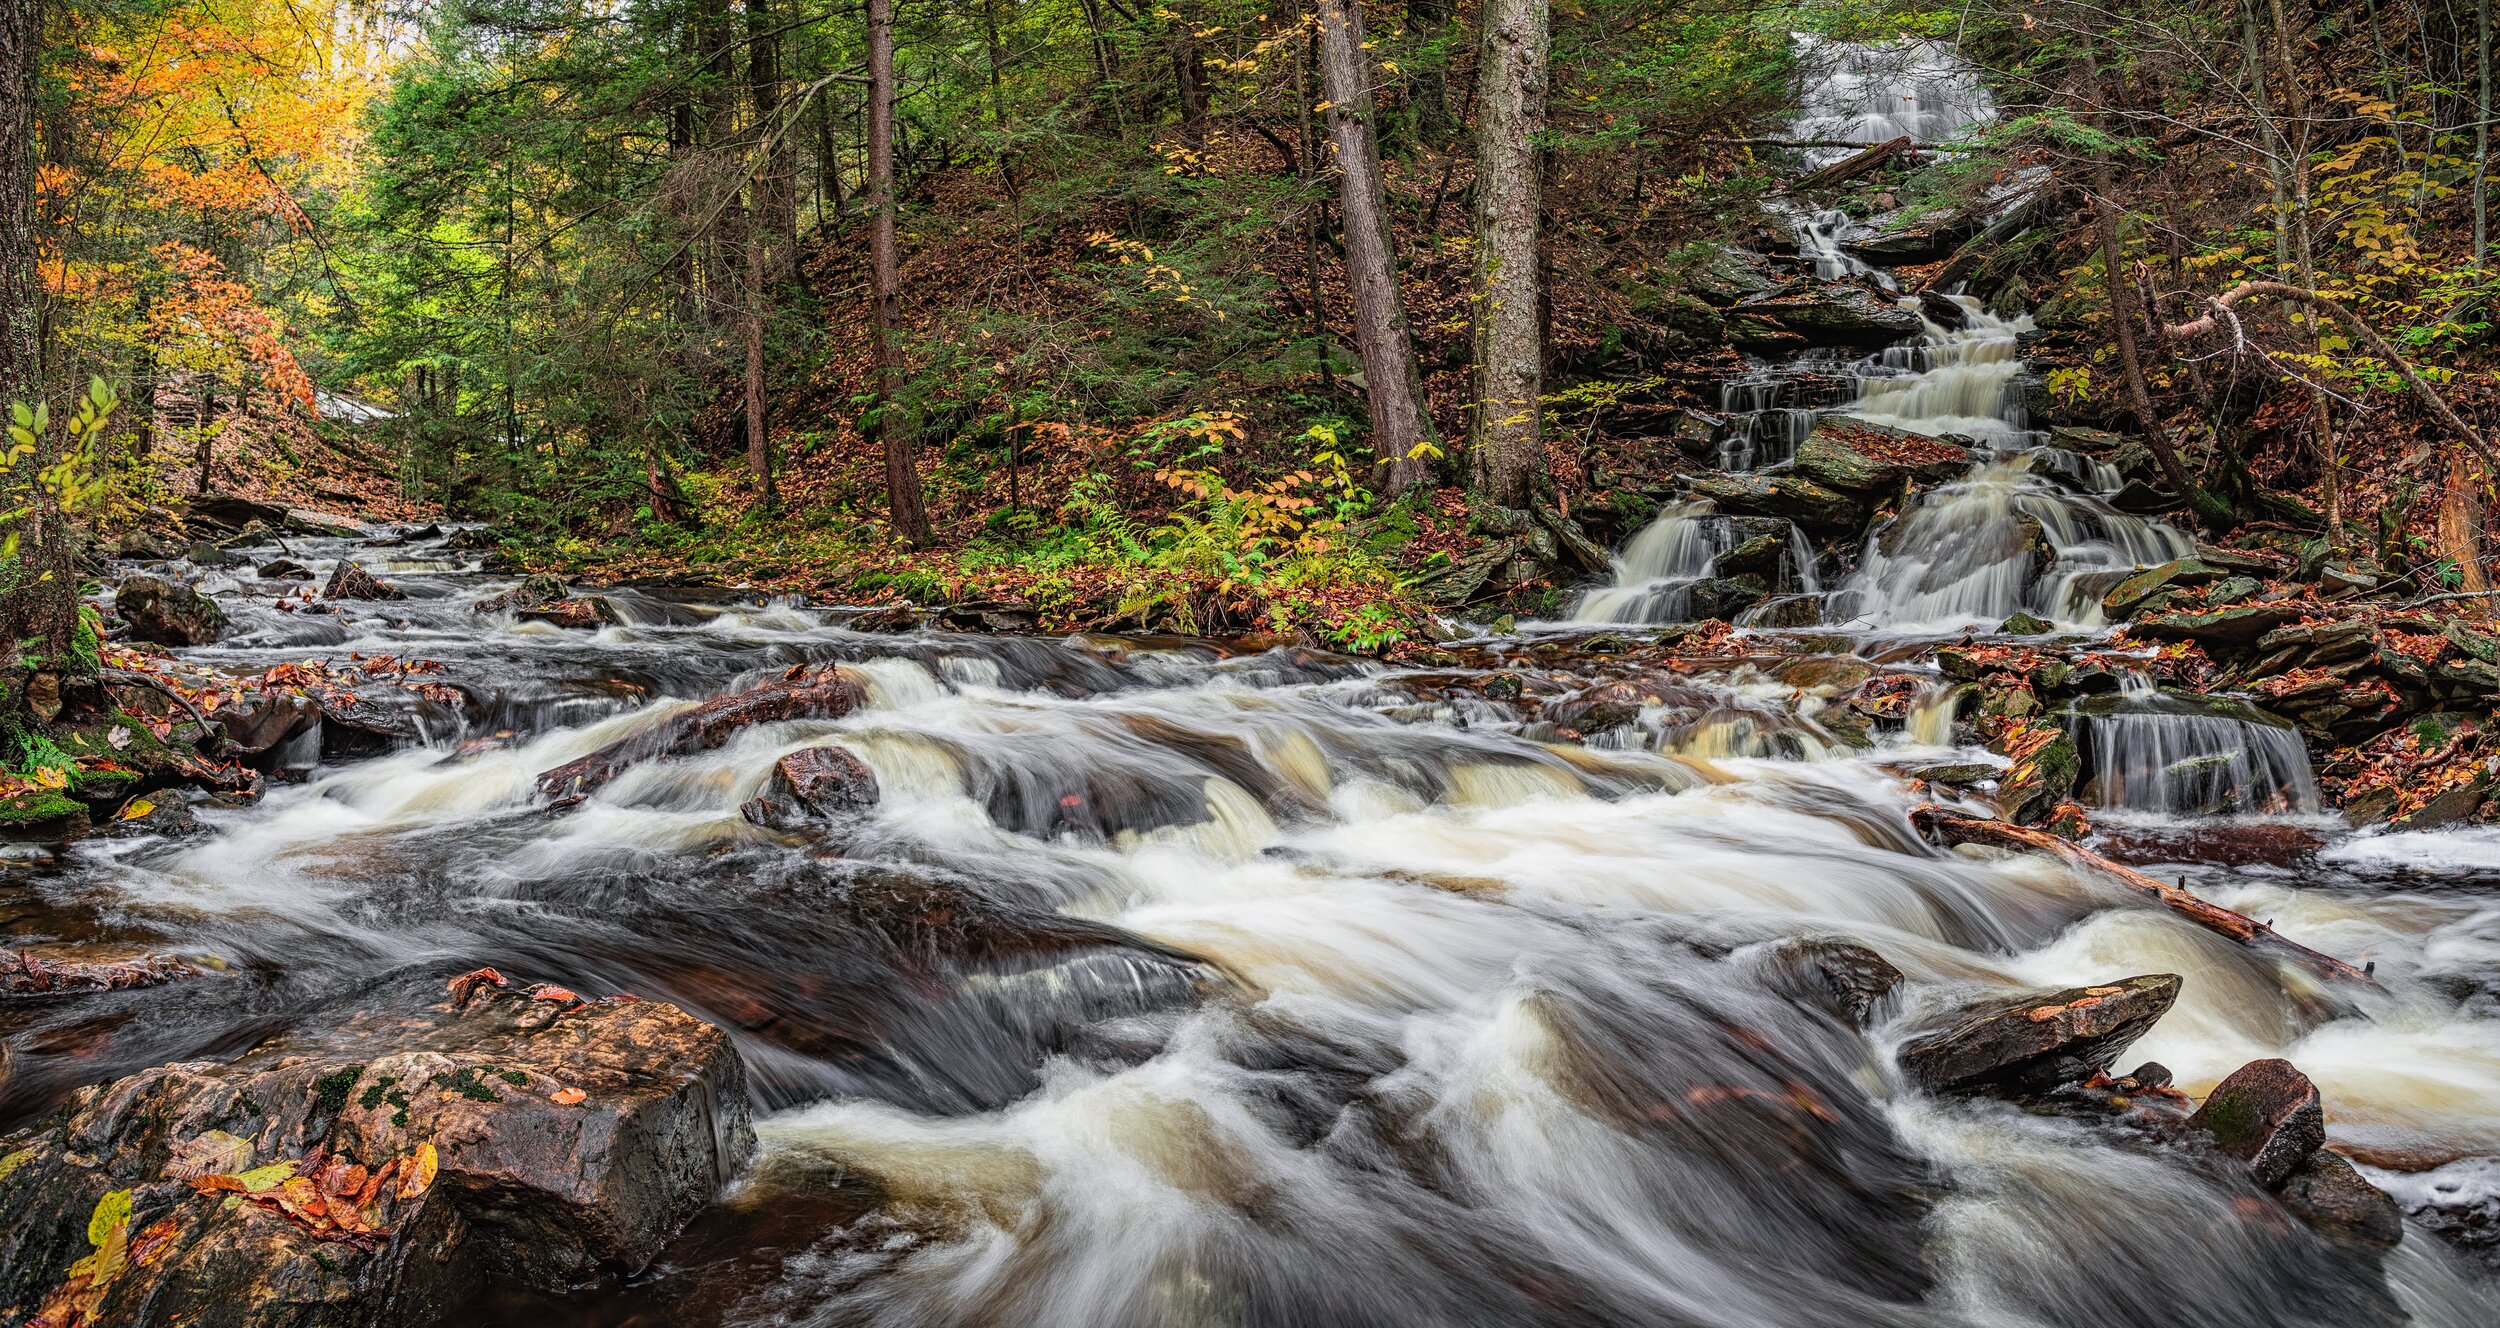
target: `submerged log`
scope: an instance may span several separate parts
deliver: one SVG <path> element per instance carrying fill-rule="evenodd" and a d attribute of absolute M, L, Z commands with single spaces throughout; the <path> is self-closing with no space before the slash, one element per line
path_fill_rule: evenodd
<path fill-rule="evenodd" d="M 568 806 L 586 799 L 634 764 L 663 757 L 687 755 L 720 747 L 741 730 L 755 724 L 798 719 L 832 719 L 848 713 L 867 701 L 863 686 L 829 665 L 812 672 L 799 665 L 777 680 L 752 689 L 718 696 L 670 715 L 655 728 L 614 742 L 584 757 L 538 775 L 536 788 L 556 806 Z"/>
<path fill-rule="evenodd" d="M 2265 924 L 2205 900 L 2180 887 L 2157 880 L 2047 832 L 1996 821 L 1959 815 L 1931 805 L 1913 811 L 1913 824 L 1951 844 L 1973 843 L 2046 852 L 2078 867 L 2097 871 L 2198 925 L 2271 956 L 2289 960 L 2323 977 L 2378 988 L 2379 984 L 2365 971 L 2290 941 Z"/>

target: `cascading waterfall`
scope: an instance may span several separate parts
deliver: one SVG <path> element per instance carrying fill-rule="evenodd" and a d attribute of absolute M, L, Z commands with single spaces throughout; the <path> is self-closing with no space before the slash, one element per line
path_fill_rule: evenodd
<path fill-rule="evenodd" d="M 1921 145 L 1944 144 L 1995 118 L 1996 106 L 1975 68 L 1947 43 L 1917 40 L 1888 43 L 1849 43 L 1798 33 L 1793 38 L 1798 64 L 1805 72 L 1800 93 L 1800 114 L 1791 124 L 1792 138 L 1871 144 L 1906 137 Z M 1845 158 L 1849 148 L 1807 149 L 1809 162 L 1817 167 Z"/>
<path fill-rule="evenodd" d="M 2089 768 L 2080 792 L 2095 806 L 2129 811 L 2176 814 L 2307 814 L 2319 811 L 2319 793 L 2303 742 L 2295 729 L 2243 707 L 2205 697 L 2184 697 L 2158 691 L 2145 675 L 2133 674 L 2120 694 L 2076 705 L 2069 721 Z"/>
<path fill-rule="evenodd" d="M 1662 511 L 1628 542 L 1616 559 L 1613 583 L 1587 592 L 1575 606 L 1571 618 L 1577 622 L 1631 624 L 1680 622 L 1688 617 L 1692 587 L 1713 574 L 1715 560 L 1735 543 L 1732 524 L 1702 502 L 1675 504 Z"/>

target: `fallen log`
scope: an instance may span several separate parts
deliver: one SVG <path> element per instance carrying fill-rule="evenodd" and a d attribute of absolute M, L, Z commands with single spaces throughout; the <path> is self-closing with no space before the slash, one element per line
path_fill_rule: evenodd
<path fill-rule="evenodd" d="M 1949 844 L 1973 843 L 2046 852 L 2074 866 L 2099 872 L 2188 920 L 2250 948 L 2291 961 L 2325 978 L 2380 988 L 2370 973 L 2286 939 L 2263 923 L 2204 900 L 2185 889 L 2145 875 L 2048 832 L 1994 820 L 1963 816 L 1929 804 L 1910 813 L 1914 825 Z"/>
<path fill-rule="evenodd" d="M 1799 192 L 1839 184 L 1868 173 L 1896 154 L 1911 151 L 1914 141 L 1906 135 L 1872 145 L 1849 157 L 1800 177 L 1789 186 L 1789 192 Z"/>
<path fill-rule="evenodd" d="M 536 787 L 555 807 L 568 806 L 586 799 L 634 764 L 663 757 L 688 755 L 722 746 L 739 731 L 755 724 L 798 719 L 835 719 L 867 702 L 863 686 L 830 665 L 811 671 L 804 665 L 794 667 L 779 679 L 751 689 L 717 696 L 671 715 L 654 729 L 621 739 L 586 756 L 537 775 Z"/>

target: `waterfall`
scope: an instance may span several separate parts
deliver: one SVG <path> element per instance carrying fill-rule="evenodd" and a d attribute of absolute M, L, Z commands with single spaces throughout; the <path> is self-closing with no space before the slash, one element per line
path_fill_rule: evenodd
<path fill-rule="evenodd" d="M 1732 522 L 1715 514 L 1707 503 L 1692 502 L 1668 506 L 1634 537 L 1616 559 L 1612 584 L 1588 592 L 1573 609 L 1572 622 L 1635 624 L 1687 621 L 1692 585 L 1713 575 L 1715 559 L 1735 544 Z"/>
<path fill-rule="evenodd" d="M 2090 769 L 2083 792 L 2095 806 L 2132 811 L 2191 814 L 2263 814 L 2316 813 L 2320 805 L 2316 782 L 2298 732 L 2249 708 L 2207 698 L 2188 698 L 2158 691 L 2140 674 L 2120 696 L 2079 704 L 2072 710 L 2072 730 Z"/>
<path fill-rule="evenodd" d="M 1793 39 L 1798 63 L 1804 73 L 1800 91 L 1800 114 L 1791 127 L 1795 138 L 1874 144 L 1905 136 L 1920 144 L 1941 144 L 1995 118 L 1995 106 L 1976 69 L 1946 43 L 1918 40 L 1884 43 L 1850 43 L 1797 33 Z M 1817 167 L 1846 158 L 1847 148 L 1808 149 L 1808 162 Z"/>

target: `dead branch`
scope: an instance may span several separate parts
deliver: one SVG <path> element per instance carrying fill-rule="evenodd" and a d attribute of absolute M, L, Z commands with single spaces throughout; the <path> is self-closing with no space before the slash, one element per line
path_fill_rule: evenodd
<path fill-rule="evenodd" d="M 2001 821 L 1962 816 L 1934 806 L 1924 806 L 1912 811 L 1913 823 L 1953 844 L 1973 843 L 2046 852 L 2074 866 L 2097 872 L 2192 922 L 2250 948 L 2295 962 L 2320 976 L 2379 988 L 2373 977 L 2361 970 L 2284 938 L 2267 925 L 2204 900 L 2185 889 L 2152 878 L 2045 831 L 2026 828 Z"/>

